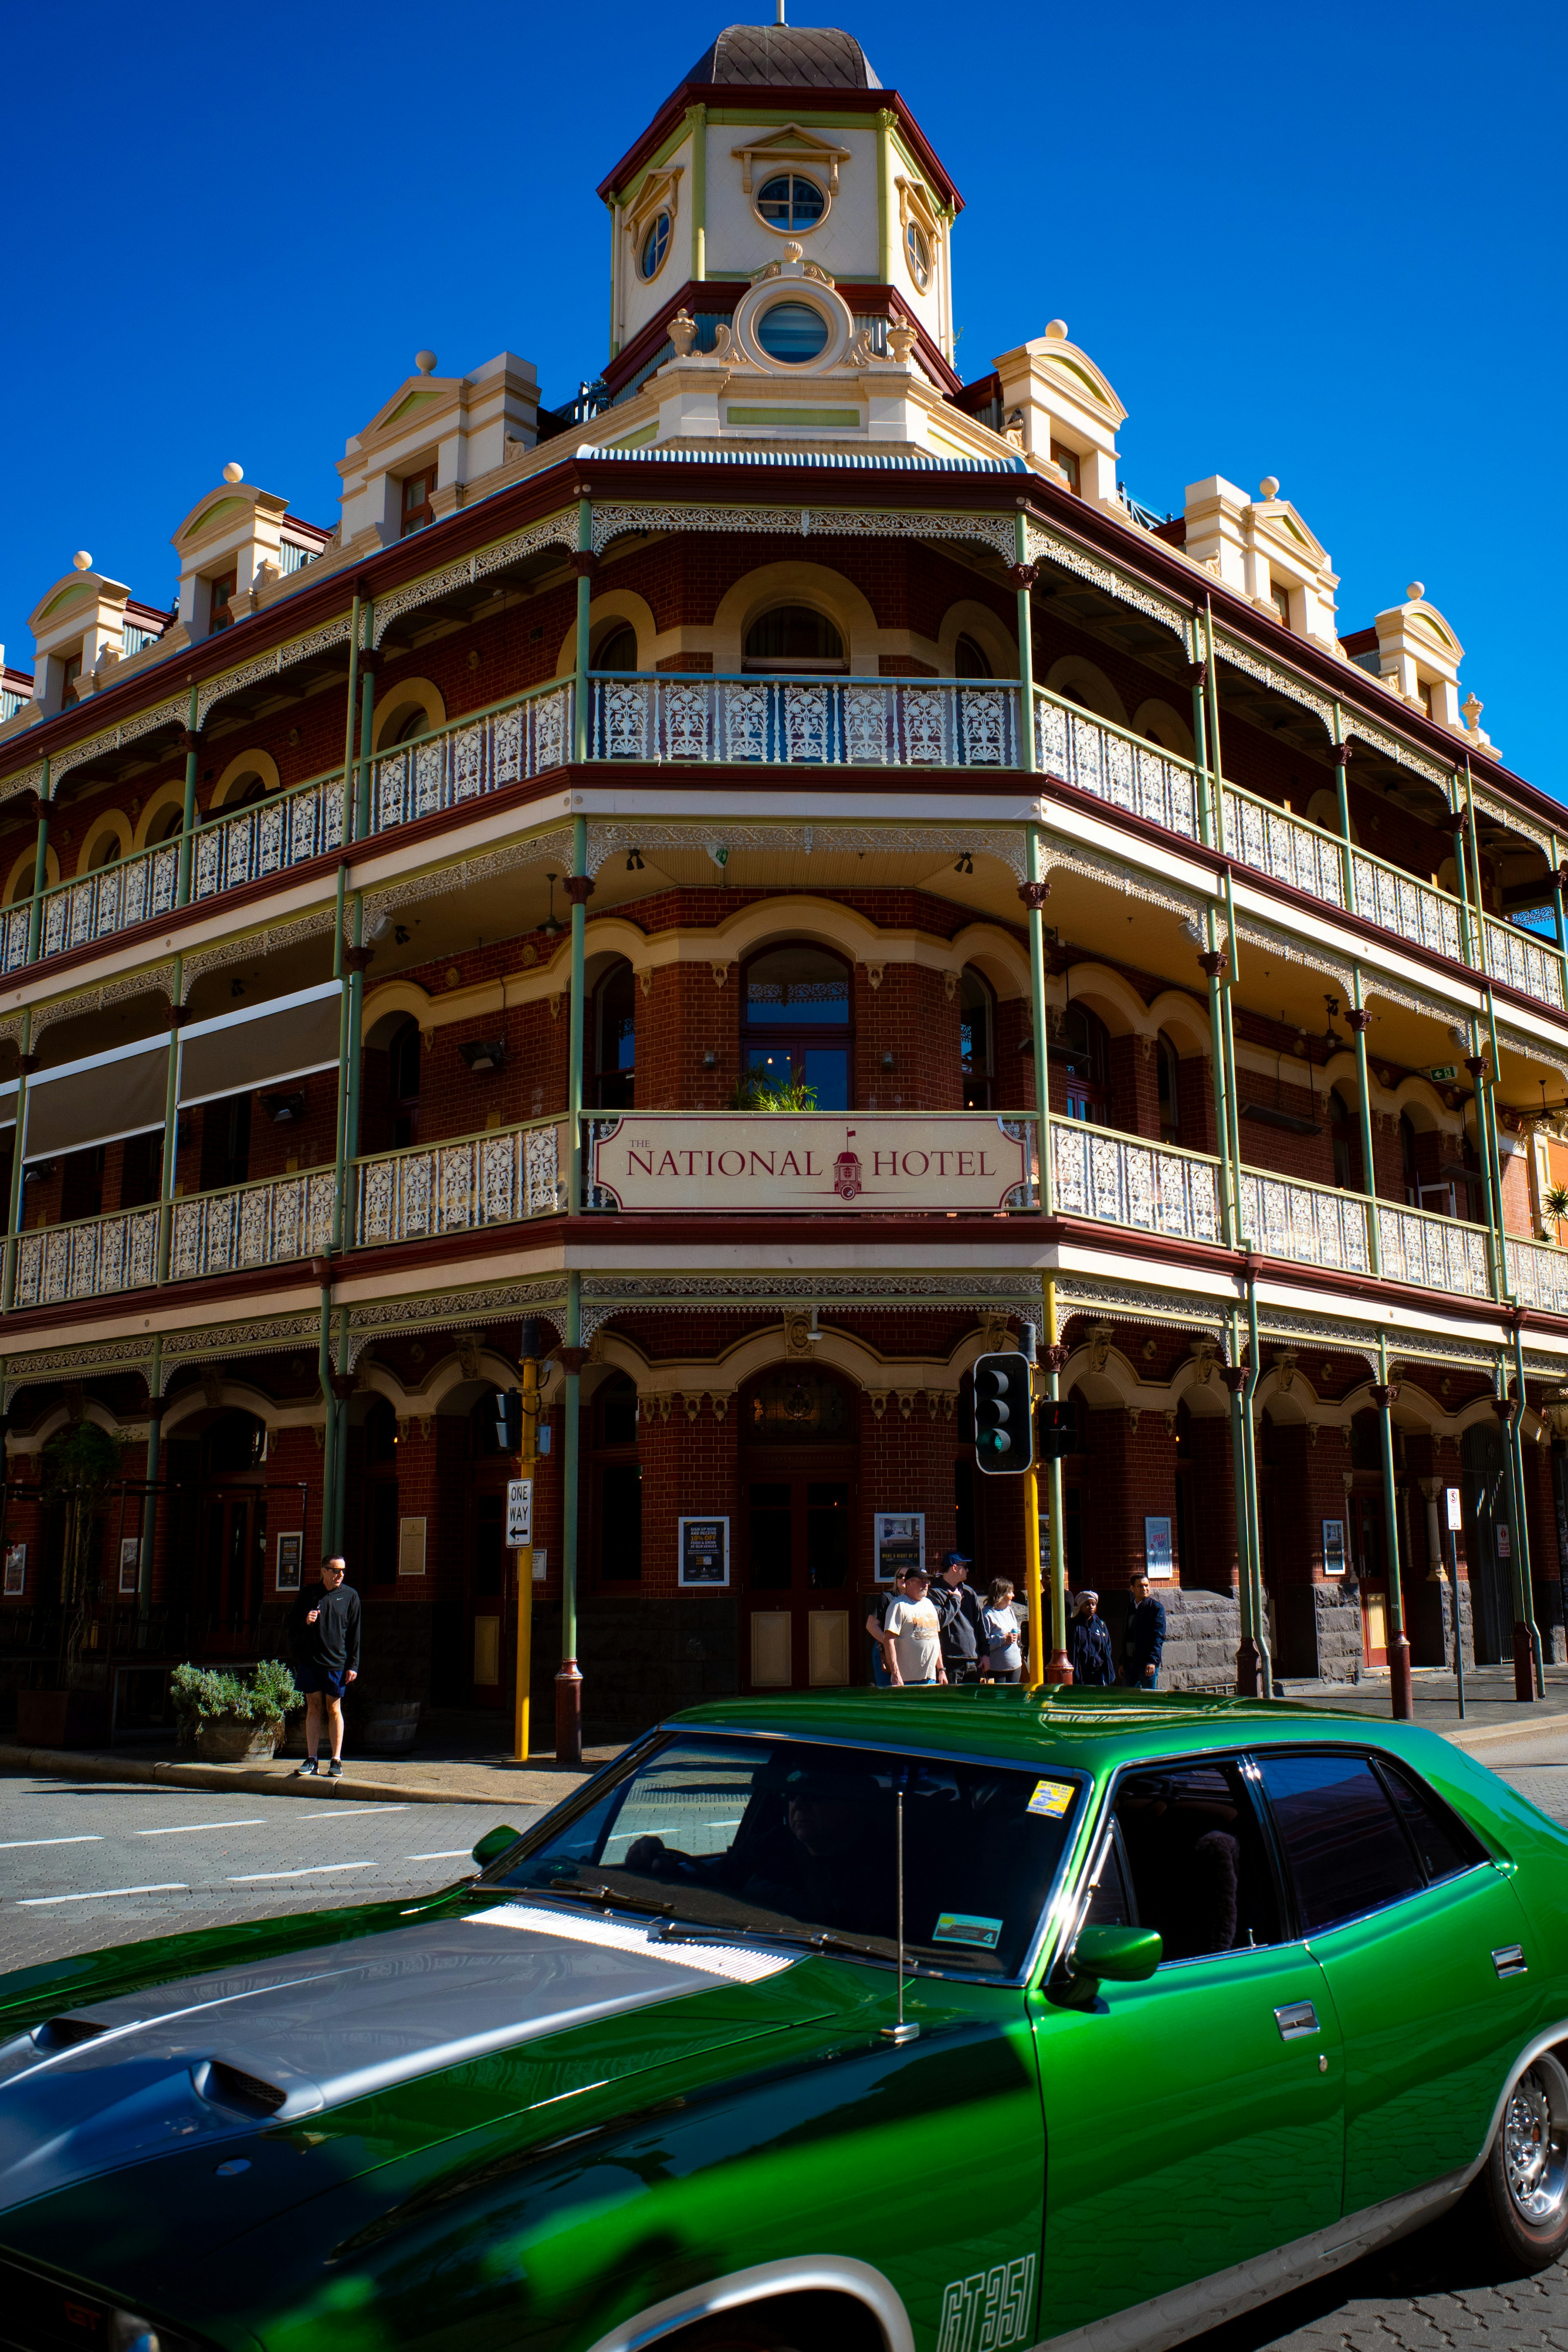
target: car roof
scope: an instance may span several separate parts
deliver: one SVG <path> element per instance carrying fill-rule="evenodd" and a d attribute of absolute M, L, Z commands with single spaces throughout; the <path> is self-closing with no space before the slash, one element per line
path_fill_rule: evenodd
<path fill-rule="evenodd" d="M 1360 1712 L 1218 1696 L 1051 1686 L 990 1685 L 884 1692 L 869 1690 L 733 1698 L 693 1707 L 666 1719 L 665 1726 L 871 1745 L 1038 1767 L 1045 1762 L 1101 1776 L 1128 1763 L 1173 1755 L 1300 1743 L 1423 1748 L 1437 1736 Z"/>

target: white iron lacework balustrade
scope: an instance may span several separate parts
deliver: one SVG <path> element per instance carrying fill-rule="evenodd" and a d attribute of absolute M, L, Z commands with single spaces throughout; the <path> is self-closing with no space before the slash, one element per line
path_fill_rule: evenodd
<path fill-rule="evenodd" d="M 415 740 L 377 758 L 372 764 L 370 824 L 375 834 L 465 803 L 563 764 L 570 753 L 572 687 L 564 682 L 538 692 L 520 703 Z"/>
<path fill-rule="evenodd" d="M 515 1222 L 554 1212 L 562 1204 L 559 1124 L 549 1123 L 493 1132 L 441 1145 L 401 1151 L 359 1161 L 356 1237 L 359 1245 L 379 1244 Z"/>
<path fill-rule="evenodd" d="M 1195 770 L 1158 746 L 1122 733 L 1087 714 L 1037 693 L 1035 709 L 1037 768 L 1115 807 L 1193 840 L 1198 836 Z"/>
<path fill-rule="evenodd" d="M 9 972 L 26 964 L 32 906 L 30 898 L 0 912 L 0 968 Z"/>
<path fill-rule="evenodd" d="M 155 1279 L 160 1212 L 157 1207 L 23 1234 L 17 1240 L 16 1307 L 37 1307 L 123 1291 L 152 1284 Z"/>
<path fill-rule="evenodd" d="M 180 845 L 176 840 L 49 891 L 45 899 L 40 946 L 41 956 L 56 955 L 173 911 L 177 900 Z M 13 944 L 8 927 L 6 941 L 7 970 L 11 968 Z M 25 958 L 25 936 L 16 961 Z"/>
<path fill-rule="evenodd" d="M 1505 1267 L 1507 1286 L 1522 1306 L 1568 1315 L 1568 1254 L 1552 1246 L 1509 1235 L 1505 1240 Z"/>
<path fill-rule="evenodd" d="M 1357 1196 L 1243 1169 L 1241 1178 L 1242 1232 L 1265 1255 L 1362 1274 L 1368 1270 L 1367 1231 L 1364 1202 Z"/>
<path fill-rule="evenodd" d="M 1223 845 L 1229 856 L 1329 905 L 1343 906 L 1343 847 L 1337 838 L 1286 811 L 1228 786 L 1223 793 Z"/>
<path fill-rule="evenodd" d="M 336 1185 L 330 1171 L 288 1176 L 173 1202 L 170 1275 L 175 1281 L 283 1263 L 323 1252 L 330 1245 Z"/>
<path fill-rule="evenodd" d="M 1018 763 L 1018 690 L 1005 684 L 932 680 L 803 680 L 654 676 L 595 677 L 591 681 L 590 755 L 592 759 L 669 762 L 922 767 L 1015 767 Z"/>
<path fill-rule="evenodd" d="M 1377 1210 L 1381 1270 L 1385 1278 L 1469 1297 L 1484 1298 L 1490 1295 L 1485 1230 L 1481 1227 L 1410 1209 L 1379 1203 Z"/>
<path fill-rule="evenodd" d="M 1555 948 L 1536 940 L 1515 925 L 1489 919 L 1485 919 L 1486 967 L 1490 976 L 1544 1003 L 1562 1009 L 1564 1001 L 1563 962 Z"/>
<path fill-rule="evenodd" d="M 1101 1220 L 1157 1234 L 1212 1243 L 1219 1239 L 1217 1162 L 1079 1122 L 1052 1120 L 1051 1127 L 1055 1205 L 1060 1213 Z"/>
<path fill-rule="evenodd" d="M 193 897 L 199 900 L 302 864 L 340 846 L 344 839 L 344 785 L 340 775 L 263 802 L 226 818 L 220 817 L 203 825 L 195 838 L 192 887 Z"/>
<path fill-rule="evenodd" d="M 1352 856 L 1356 913 L 1403 938 L 1458 961 L 1461 956 L 1458 902 L 1443 892 L 1358 851 Z"/>

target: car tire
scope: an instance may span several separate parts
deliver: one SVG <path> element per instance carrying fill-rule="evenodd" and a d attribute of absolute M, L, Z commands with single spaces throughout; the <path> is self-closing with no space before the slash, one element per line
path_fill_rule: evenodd
<path fill-rule="evenodd" d="M 1568 2074 L 1557 2056 L 1548 2053 L 1535 2058 L 1510 2090 L 1497 2132 L 1471 2192 L 1472 2209 L 1492 2242 L 1520 2275 L 1544 2271 L 1568 2250 Z"/>

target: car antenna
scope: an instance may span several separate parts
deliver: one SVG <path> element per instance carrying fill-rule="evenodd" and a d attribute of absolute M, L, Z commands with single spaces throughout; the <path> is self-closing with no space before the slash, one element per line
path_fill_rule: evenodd
<path fill-rule="evenodd" d="M 906 2022 L 904 2014 L 905 1965 L 904 1935 L 904 1798 L 908 1774 L 907 1763 L 894 1767 L 894 1780 L 895 1805 L 896 1947 L 897 1996 L 897 2022 L 881 2029 L 881 2035 L 895 2046 L 902 2046 L 919 2037 L 920 2028 L 918 2022 Z"/>

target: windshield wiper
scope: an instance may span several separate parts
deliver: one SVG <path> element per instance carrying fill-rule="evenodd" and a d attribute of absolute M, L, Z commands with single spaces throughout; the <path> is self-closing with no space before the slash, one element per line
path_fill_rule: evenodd
<path fill-rule="evenodd" d="M 603 1885 L 596 1888 L 553 1884 L 548 1886 L 521 1887 L 506 1890 L 523 1899 L 537 1897 L 575 1900 L 592 1904 L 601 1908 L 616 1908 L 667 1919 L 674 1913 L 674 1903 L 658 1903 L 619 1893 Z"/>

